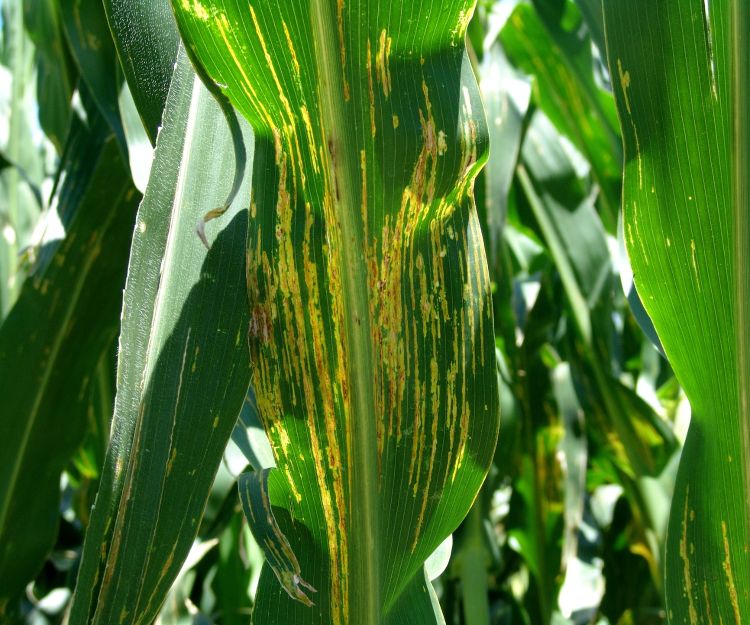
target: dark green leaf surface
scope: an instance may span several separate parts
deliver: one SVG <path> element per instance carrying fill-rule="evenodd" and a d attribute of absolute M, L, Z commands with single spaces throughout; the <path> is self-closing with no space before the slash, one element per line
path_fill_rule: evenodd
<path fill-rule="evenodd" d="M 604 3 L 609 62 L 625 144 L 624 219 L 625 239 L 639 293 L 660 337 L 665 352 L 691 403 L 692 419 L 678 473 L 667 538 L 666 569 L 667 606 L 671 624 L 750 623 L 750 401 L 750 191 L 750 5 L 743 0 L 712 1 L 706 5 L 702 0 L 666 0 L 659 2 L 627 3 L 608 0 Z"/>
<path fill-rule="evenodd" d="M 249 174 L 247 162 L 235 163 L 232 139 L 221 109 L 198 80 L 184 52 L 179 55 L 157 144 L 151 178 L 138 213 L 123 304 L 115 406 L 112 434 L 99 489 L 87 534 L 70 619 L 71 624 L 98 623 L 149 624 L 154 620 L 195 538 L 213 479 L 245 396 L 250 376 L 246 339 L 248 311 L 244 269 L 249 197 Z M 224 204 L 236 176 L 244 173 L 246 181 L 224 216 L 206 227 L 210 250 L 206 249 L 195 231 L 205 212 Z"/>
<path fill-rule="evenodd" d="M 62 168 L 64 178 L 55 202 L 66 232 L 64 239 L 45 244 L 40 251 L 38 265 L 22 287 L 19 299 L 0 329 L 0 391 L 4 402 L 0 419 L 0 477 L 0 603 L 19 592 L 40 567 L 55 539 L 58 518 L 60 473 L 83 438 L 86 429 L 88 400 L 92 372 L 117 330 L 118 311 L 129 242 L 138 194 L 130 183 L 115 141 L 101 119 L 92 121 L 90 130 L 76 119 Z M 65 407 L 65 418 L 61 418 L 61 406 Z"/>
<path fill-rule="evenodd" d="M 362 625 L 439 622 L 434 592 L 422 569 L 426 559 L 466 515 L 490 465 L 498 426 L 496 372 L 488 274 L 471 184 L 486 158 L 486 131 L 476 83 L 464 45 L 465 30 L 475 5 L 471 0 L 392 2 L 376 0 L 327 0 L 279 1 L 202 0 L 173 3 L 184 40 L 211 78 L 257 131 L 247 278 L 251 301 L 250 342 L 258 407 L 273 447 L 277 466 L 269 476 L 270 502 L 277 522 L 300 565 L 301 577 L 316 589 L 310 606 L 289 596 L 269 566 L 262 572 L 254 614 L 255 625 L 276 623 Z"/>
<path fill-rule="evenodd" d="M 125 147 L 125 139 L 118 109 L 118 96 L 119 90 L 116 52 L 107 22 L 102 3 L 79 0 L 58 0 L 61 19 L 70 48 L 79 70 L 81 78 L 85 81 L 93 99 L 123 148 Z"/>
<path fill-rule="evenodd" d="M 136 105 L 152 143 L 156 140 L 157 132 L 160 125 L 178 49 L 179 37 L 168 0 L 103 0 L 104 6 L 122 67 Z"/>
<path fill-rule="evenodd" d="M 674 436 L 650 407 L 611 375 L 609 364 L 611 356 L 608 338 L 602 331 L 609 329 L 611 312 L 607 304 L 613 286 L 611 265 L 603 226 L 593 206 L 593 198 L 589 196 L 579 200 L 561 196 L 560 187 L 568 194 L 572 185 L 559 182 L 574 175 L 572 167 L 548 122 L 537 116 L 530 125 L 523 150 L 524 164 L 519 171 L 519 177 L 540 230 L 553 258 L 565 292 L 575 332 L 584 345 L 582 355 L 586 371 L 591 379 L 591 392 L 604 409 L 597 410 L 599 436 L 610 444 L 623 469 L 631 475 L 655 475 L 659 473 L 674 449 Z M 526 165 L 530 168 L 531 176 L 525 170 Z"/>
<path fill-rule="evenodd" d="M 77 70 L 70 54 L 60 16 L 60 8 L 58 0 L 24 0 L 24 19 L 26 28 L 36 47 L 37 91 L 37 98 L 39 105 L 39 122 L 46 135 L 61 154 L 70 125 L 71 99 L 77 77 Z"/>

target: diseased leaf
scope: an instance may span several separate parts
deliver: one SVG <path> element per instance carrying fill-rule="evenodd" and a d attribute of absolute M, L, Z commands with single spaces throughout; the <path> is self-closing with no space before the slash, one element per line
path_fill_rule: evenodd
<path fill-rule="evenodd" d="M 436 598 L 424 572 L 424 562 L 467 513 L 489 468 L 498 428 L 498 400 L 489 279 L 471 184 L 486 158 L 486 131 L 476 83 L 464 45 L 464 33 L 475 4 L 470 0 L 392 2 L 378 1 L 279 0 L 172 2 L 183 39 L 208 76 L 254 126 L 256 141 L 247 271 L 251 305 L 250 346 L 258 408 L 273 447 L 277 468 L 270 473 L 270 505 L 298 563 L 302 578 L 317 590 L 311 607 L 285 593 L 270 566 L 262 573 L 253 617 L 256 625 L 277 623 L 357 625 L 441 622 Z"/>

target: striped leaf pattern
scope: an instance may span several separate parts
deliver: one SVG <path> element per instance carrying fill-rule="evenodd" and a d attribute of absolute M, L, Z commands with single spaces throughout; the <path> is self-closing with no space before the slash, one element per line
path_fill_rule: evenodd
<path fill-rule="evenodd" d="M 489 277 L 473 196 L 473 181 L 486 159 L 487 135 L 477 84 L 464 48 L 465 29 L 474 9 L 472 0 L 389 2 L 382 0 L 251 0 L 174 0 L 179 29 L 193 58 L 252 125 L 256 136 L 247 255 L 247 280 L 250 303 L 249 342 L 259 411 L 272 443 L 277 467 L 251 487 L 266 490 L 268 511 L 284 537 L 273 548 L 291 547 L 301 581 L 318 591 L 305 600 L 282 582 L 278 567 L 266 567 L 260 581 L 253 622 L 315 624 L 435 623 L 441 618 L 422 564 L 465 516 L 489 468 L 498 431 L 498 401 Z"/>

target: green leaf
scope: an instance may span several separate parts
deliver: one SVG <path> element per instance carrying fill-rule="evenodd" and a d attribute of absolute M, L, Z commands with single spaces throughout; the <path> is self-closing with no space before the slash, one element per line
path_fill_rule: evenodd
<path fill-rule="evenodd" d="M 103 0 L 104 7 L 124 73 L 136 105 L 152 143 L 156 140 L 171 80 L 178 49 L 179 37 L 168 0 Z"/>
<path fill-rule="evenodd" d="M 25 31 L 21 0 L 6 0 L 0 7 L 2 11 L 2 38 L 0 50 L 0 57 L 7 70 L 1 74 L 4 84 L 0 96 L 4 108 L 7 112 L 7 130 L 0 146 L 8 160 L 16 164 L 38 183 L 35 169 L 40 169 L 41 159 L 32 136 L 30 108 L 30 88 L 33 76 L 33 47 Z M 39 207 L 21 179 L 20 169 L 10 167 L 0 174 L 0 227 L 2 231 L 0 238 L 0 320 L 5 317 L 18 296 L 24 275 L 19 262 L 19 251 L 27 244 L 31 226 L 36 219 Z"/>
<path fill-rule="evenodd" d="M 603 226 L 593 206 L 593 199 L 590 195 L 578 203 L 575 198 L 560 197 L 559 180 L 572 177 L 572 167 L 544 118 L 536 116 L 529 128 L 523 150 L 524 163 L 519 169 L 518 176 L 542 235 L 549 249 L 564 289 L 575 333 L 583 344 L 581 359 L 591 383 L 590 393 L 601 405 L 595 422 L 601 438 L 611 444 L 620 465 L 631 475 L 655 475 L 661 470 L 670 456 L 675 444 L 672 433 L 651 408 L 617 380 L 611 373 L 611 356 L 605 331 L 609 330 L 611 312 L 606 304 L 613 285 L 611 265 Z M 572 184 L 563 184 L 564 193 L 569 195 Z"/>
<path fill-rule="evenodd" d="M 128 245 L 138 194 L 131 185 L 116 145 L 102 120 L 92 120 L 88 129 L 76 118 L 61 169 L 63 182 L 54 201 L 66 233 L 62 240 L 46 242 L 40 252 L 37 266 L 23 285 L 18 300 L 0 329 L 0 392 L 4 400 L 0 422 L 0 560 L 0 603 L 20 592 L 42 564 L 55 539 L 58 521 L 60 474 L 83 439 L 86 429 L 91 372 L 116 334 L 119 304 L 126 265 Z M 65 406 L 65 417 L 61 418 L 60 407 Z"/>
<path fill-rule="evenodd" d="M 693 415 L 677 477 L 668 531 L 666 561 L 666 598 L 671 623 L 740 623 L 750 620 L 750 402 L 750 261 L 750 194 L 748 187 L 750 164 L 750 5 L 743 1 L 668 0 L 635 4 L 610 1 L 604 3 L 609 62 L 625 144 L 624 215 L 625 238 L 638 291 L 658 333 L 667 356 L 690 401 Z"/>
<path fill-rule="evenodd" d="M 182 37 L 209 77 L 254 126 L 256 143 L 248 256 L 248 282 L 251 302 L 250 345 L 259 411 L 274 450 L 277 468 L 270 473 L 270 503 L 279 527 L 299 563 L 302 579 L 318 590 L 310 607 L 285 593 L 270 566 L 262 572 L 254 613 L 255 625 L 283 622 L 328 625 L 439 622 L 435 596 L 422 568 L 425 561 L 466 515 L 489 468 L 498 428 L 498 400 L 489 278 L 471 186 L 486 157 L 486 130 L 476 84 L 464 44 L 465 29 L 475 5 L 471 0 L 392 2 L 381 0 L 325 0 L 281 1 L 200 0 L 173 3 Z"/>
<path fill-rule="evenodd" d="M 485 49 L 481 70 L 482 82 L 482 95 L 487 115 L 491 144 L 503 148 L 491 151 L 484 174 L 486 185 L 486 205 L 488 233 L 488 248 L 491 270 L 497 266 L 502 247 L 502 234 L 506 219 L 508 198 L 523 137 L 523 123 L 529 104 L 530 88 L 527 81 L 510 64 L 501 46 L 496 42 Z"/>
<path fill-rule="evenodd" d="M 207 250 L 195 231 L 206 211 L 223 204 L 238 175 L 249 180 L 248 162 L 234 160 L 233 141 L 221 108 L 197 79 L 184 52 L 179 55 L 156 148 L 152 174 L 136 220 L 121 319 L 116 399 L 111 436 L 97 498 L 86 537 L 69 623 L 151 623 L 157 615 L 197 533 L 212 482 L 250 382 L 246 337 L 248 310 L 244 270 L 249 184 L 242 186 L 223 218 L 206 228 L 211 250 Z"/>
<path fill-rule="evenodd" d="M 532 91 L 536 102 L 549 117 L 557 129 L 572 142 L 590 163 L 592 177 L 600 188 L 599 202 L 602 208 L 602 218 L 609 231 L 615 231 L 620 198 L 621 149 L 612 97 L 597 85 L 594 77 L 590 37 L 581 35 L 581 16 L 574 3 L 568 1 L 563 3 L 565 10 L 559 20 L 547 19 L 529 4 L 523 3 L 516 8 L 501 33 L 501 40 L 510 59 L 535 79 Z"/>
<path fill-rule="evenodd" d="M 77 77 L 77 72 L 66 41 L 60 17 L 60 5 L 58 0 L 24 0 L 24 19 L 27 30 L 36 47 L 37 91 L 36 95 L 39 106 L 39 122 L 46 135 L 61 154 L 70 125 L 71 100 Z"/>
<path fill-rule="evenodd" d="M 118 96 L 119 90 L 116 52 L 103 8 L 100 2 L 83 2 L 79 0 L 57 0 L 60 8 L 61 19 L 70 48 L 79 70 L 81 77 L 86 84 L 93 99 L 123 148 L 125 147 L 125 138 L 118 108 Z"/>

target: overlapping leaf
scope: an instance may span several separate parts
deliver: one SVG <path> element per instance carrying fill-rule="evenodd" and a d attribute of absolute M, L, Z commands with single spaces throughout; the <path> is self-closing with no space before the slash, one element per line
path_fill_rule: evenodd
<path fill-rule="evenodd" d="M 123 305 L 119 352 L 117 389 L 111 439 L 86 539 L 70 619 L 73 624 L 122 622 L 147 624 L 153 622 L 195 538 L 213 479 L 246 394 L 249 377 L 246 337 L 248 314 L 244 269 L 249 181 L 248 162 L 234 159 L 233 141 L 221 108 L 199 81 L 183 51 L 178 58 L 157 143 L 152 174 L 136 220 Z M 224 206 L 236 178 L 244 175 L 247 183 L 234 198 L 224 217 L 207 228 L 208 251 L 195 231 L 207 211 Z"/>

